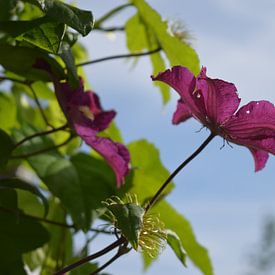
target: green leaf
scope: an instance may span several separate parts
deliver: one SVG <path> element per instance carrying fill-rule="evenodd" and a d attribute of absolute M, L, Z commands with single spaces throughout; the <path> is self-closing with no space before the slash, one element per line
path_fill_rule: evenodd
<path fill-rule="evenodd" d="M 163 71 L 166 69 L 164 60 L 163 59 L 160 53 L 156 53 L 152 55 L 150 55 L 150 57 L 153 69 L 153 75 L 155 75 L 162 71 Z M 170 95 L 169 90 L 170 92 L 169 86 L 164 84 L 165 83 L 158 82 L 154 82 L 154 85 L 159 87 L 162 95 L 162 99 L 164 104 L 168 102 L 170 98 Z"/>
<path fill-rule="evenodd" d="M 32 87 L 35 92 L 35 93 L 39 99 L 54 100 L 56 100 L 56 97 L 54 93 L 45 82 L 39 81 L 37 81 L 32 84 Z M 33 94 L 31 92 L 30 94 L 30 89 L 25 89 L 29 91 L 28 94 L 29 96 L 33 98 Z"/>
<path fill-rule="evenodd" d="M 125 30 L 127 42 L 127 46 L 130 52 L 133 53 L 137 53 L 148 47 L 148 43 L 147 39 L 145 26 L 140 19 L 140 18 L 139 14 L 136 14 L 130 18 L 126 23 L 125 26 Z"/>
<path fill-rule="evenodd" d="M 92 12 L 84 10 L 82 10 L 57 0 L 34 0 L 40 7 L 42 11 L 54 21 L 66 24 L 72 28 L 76 30 L 84 36 L 88 35 L 93 28 L 94 20 Z"/>
<path fill-rule="evenodd" d="M 44 206 L 44 216 L 48 216 L 47 215 L 49 208 L 48 202 L 46 198 L 37 187 L 29 183 L 23 181 L 19 179 L 13 178 L 11 179 L 1 179 L 0 182 L 0 189 L 3 188 L 7 188 L 24 190 L 29 192 L 39 197 L 41 200 Z"/>
<path fill-rule="evenodd" d="M 142 51 L 144 49 L 153 50 L 159 47 L 158 41 L 151 29 L 145 28 L 147 27 L 143 22 L 138 13 L 137 13 L 127 21 L 125 28 L 127 41 L 127 46 L 130 52 L 135 53 Z M 154 75 L 166 69 L 165 63 L 160 53 L 155 53 L 151 55 L 150 54 L 150 58 L 153 70 Z M 168 102 L 170 98 L 169 87 L 160 82 L 158 83 L 154 83 L 154 85 L 159 87 L 162 94 L 162 98 L 164 104 Z"/>
<path fill-rule="evenodd" d="M 187 256 L 185 251 L 183 247 L 180 239 L 176 233 L 170 230 L 168 230 L 167 233 L 167 242 L 171 248 L 174 252 L 177 257 L 184 266 L 187 267 L 186 262 L 186 256 Z"/>
<path fill-rule="evenodd" d="M 14 145 L 13 141 L 7 133 L 0 129 L 0 166 L 5 165 L 9 159 L 9 158 L 14 147 Z"/>
<path fill-rule="evenodd" d="M 54 75 L 59 79 L 63 79 L 65 76 L 62 68 L 57 62 L 57 61 L 47 55 L 43 52 L 38 49 L 31 48 L 27 47 L 14 46 L 6 45 L 0 45 L 0 63 L 5 69 L 14 73 L 22 76 L 30 80 L 37 80 L 50 81 L 52 80 L 49 75 L 45 70 L 38 69 L 33 67 L 39 59 L 43 59 L 50 64 L 52 70 Z"/>
<path fill-rule="evenodd" d="M 43 266 L 43 269 L 40 274 L 43 275 L 54 274 L 56 271 L 56 267 L 60 266 L 60 262 L 62 262 L 62 266 L 69 264 L 72 257 L 72 232 L 69 228 L 58 226 L 52 224 L 44 223 L 47 230 L 51 233 L 51 237 L 48 243 L 38 250 L 29 253 L 24 255 L 24 261 L 32 271 L 37 268 Z M 59 201 L 54 198 L 49 199 L 50 210 L 48 216 L 49 220 L 58 222 L 63 224 L 67 223 L 66 218 L 66 212 L 62 206 Z M 59 256 L 62 255 L 62 257 Z"/>
<path fill-rule="evenodd" d="M 45 17 L 37 18 L 32 20 L 28 20 L 6 21 L 0 21 L 0 32 L 7 34 L 13 37 L 16 37 L 37 27 L 38 26 L 48 22 L 48 21 L 47 17 L 43 16 Z"/>
<path fill-rule="evenodd" d="M 129 203 L 123 204 L 115 203 L 117 204 L 112 204 L 107 206 L 107 207 L 112 213 L 115 217 L 116 223 L 116 227 L 121 230 L 122 233 L 130 243 L 135 250 L 139 249 L 138 248 L 138 243 L 140 232 L 142 228 L 143 222 L 143 218 L 145 211 L 142 207 L 133 203 Z"/>
<path fill-rule="evenodd" d="M 1 266 L 0 270 L 8 270 L 8 272 L 4 274 L 18 274 L 16 273 L 10 273 L 10 270 L 14 264 L 18 264 L 23 261 L 21 261 L 22 254 L 35 249 L 41 246 L 46 243 L 49 239 L 48 233 L 44 227 L 40 225 L 37 221 L 28 218 L 22 215 L 20 211 L 17 207 L 17 199 L 16 192 L 11 189 L 2 189 L 0 193 L 0 205 L 2 212 L 0 216 L 0 241 L 1 245 L 0 248 Z M 7 211 L 3 211 L 3 209 L 7 209 Z M 24 274 L 22 270 L 20 274 Z"/>
<path fill-rule="evenodd" d="M 18 124 L 16 115 L 17 115 L 16 105 L 15 100 L 15 98 L 8 94 L 0 92 L 0 117 L 2 118 L 0 124 L 0 128 L 8 132 L 14 127 L 16 127 Z"/>
<path fill-rule="evenodd" d="M 64 158 L 61 154 L 54 150 L 50 152 L 33 156 L 27 158 L 28 162 L 37 175 L 45 184 L 54 196 L 58 197 L 65 208 L 69 211 L 76 226 L 80 226 L 82 228 L 87 228 L 87 224 L 85 215 L 85 211 L 82 192 L 77 172 L 73 164 L 68 160 Z M 53 144 L 52 140 L 45 136 L 41 136 L 30 140 L 21 146 L 22 153 L 33 152 L 46 148 L 51 147 Z M 22 136 L 27 136 L 40 131 L 32 127 L 25 125 L 23 126 L 20 133 L 18 130 L 15 134 L 18 140 L 22 140 Z"/>
<path fill-rule="evenodd" d="M 131 193 L 136 194 L 140 201 L 144 201 L 149 199 L 154 196 L 154 195 L 164 181 L 168 178 L 169 174 L 168 170 L 164 167 L 161 161 L 158 149 L 152 144 L 145 140 L 139 140 L 128 145 L 131 157 L 131 160 L 134 172 L 133 173 L 133 181 L 131 189 L 127 192 Z M 163 195 L 165 195 L 171 191 L 174 185 L 171 182 L 168 187 L 164 191 Z"/>
<path fill-rule="evenodd" d="M 62 203 L 70 213 L 72 217 L 76 224 L 82 228 L 87 228 L 87 224 L 85 215 L 85 211 L 82 192 L 77 172 L 74 166 L 70 161 L 65 159 L 62 157 L 55 154 L 44 154 L 42 155 L 35 156 L 28 158 L 28 161 L 37 174 L 41 179 L 47 186 L 52 193 L 60 199 Z"/>
<path fill-rule="evenodd" d="M 204 275 L 213 275 L 213 270 L 210 258 L 206 249 L 198 243 L 194 234 L 191 226 L 189 222 L 171 206 L 165 201 L 161 201 L 151 210 L 158 213 L 159 213 L 162 221 L 165 223 L 165 227 L 175 232 L 178 236 L 188 256 L 194 264 L 194 265 L 198 267 Z"/>
<path fill-rule="evenodd" d="M 61 43 L 65 32 L 65 26 L 63 23 L 53 22 L 49 22 L 42 24 L 38 25 L 27 32 L 24 33 L 17 38 L 17 40 L 22 40 L 27 42 L 42 49 L 51 53 L 57 54 L 60 48 Z"/>
<path fill-rule="evenodd" d="M 135 5 L 142 20 L 142 21 L 155 37 L 157 41 L 158 41 L 170 62 L 170 66 L 181 65 L 187 67 L 196 75 L 199 71 L 199 60 L 197 55 L 193 48 L 192 48 L 187 44 L 170 35 L 167 30 L 168 30 L 167 22 L 162 21 L 160 15 L 153 9 L 143 0 L 134 0 L 131 2 Z"/>
<path fill-rule="evenodd" d="M 109 166 L 103 161 L 95 158 L 87 154 L 81 153 L 72 156 L 71 161 L 75 168 L 79 176 L 79 181 L 82 191 L 86 211 L 86 218 L 87 216 L 90 224 L 92 217 L 92 211 L 104 207 L 102 201 L 111 196 L 116 194 L 116 181 L 113 173 Z"/>

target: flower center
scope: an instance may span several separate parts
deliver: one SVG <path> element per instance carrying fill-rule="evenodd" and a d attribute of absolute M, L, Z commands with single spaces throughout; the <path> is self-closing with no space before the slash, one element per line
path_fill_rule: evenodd
<path fill-rule="evenodd" d="M 93 114 L 88 106 L 79 106 L 78 108 L 81 113 L 87 118 L 92 121 L 94 121 L 95 117 L 94 114 Z"/>

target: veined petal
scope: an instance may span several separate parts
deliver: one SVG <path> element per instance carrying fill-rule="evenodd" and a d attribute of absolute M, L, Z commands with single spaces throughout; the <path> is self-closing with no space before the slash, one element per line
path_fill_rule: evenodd
<path fill-rule="evenodd" d="M 257 172 L 263 169 L 264 168 L 269 156 L 267 152 L 266 151 L 258 150 L 250 148 L 249 149 L 253 156 L 255 164 L 255 172 Z"/>
<path fill-rule="evenodd" d="M 129 173 L 129 166 L 130 156 L 128 151 L 126 147 L 119 143 L 114 142 L 108 138 L 104 138 L 95 136 L 81 136 L 83 140 L 102 156 L 112 168 L 116 176 L 117 186 L 119 187 L 123 184 L 125 176 Z"/>
<path fill-rule="evenodd" d="M 186 104 L 180 99 L 177 104 L 177 108 L 173 115 L 172 123 L 174 124 L 178 124 L 185 121 L 189 118 L 192 117 L 192 112 L 191 114 L 190 110 Z"/>
<path fill-rule="evenodd" d="M 170 69 L 158 74 L 156 77 L 152 77 L 153 80 L 161 81 L 167 84 L 177 91 L 181 97 L 182 100 L 188 107 L 192 115 L 203 123 L 205 123 L 205 117 L 204 108 L 202 102 L 202 98 L 199 94 L 195 94 L 196 84 L 196 78 L 187 68 L 179 66 L 175 66 L 170 71 Z"/>
<path fill-rule="evenodd" d="M 275 106 L 268 101 L 253 101 L 240 108 L 239 110 L 224 126 L 225 130 L 229 136 L 231 136 L 235 139 L 261 139 L 275 137 Z"/>
<path fill-rule="evenodd" d="M 234 114 L 238 107 L 240 103 L 240 98 L 238 97 L 237 90 L 234 84 L 218 79 L 212 79 L 206 76 L 206 69 L 207 68 L 203 67 L 200 74 L 197 79 L 197 88 L 202 94 L 204 98 L 204 102 L 205 106 L 206 114 L 211 123 L 218 125 L 223 124 L 227 120 Z"/>

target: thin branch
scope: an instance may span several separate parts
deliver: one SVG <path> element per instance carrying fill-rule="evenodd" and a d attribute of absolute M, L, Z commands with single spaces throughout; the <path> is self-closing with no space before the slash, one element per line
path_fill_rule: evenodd
<path fill-rule="evenodd" d="M 100 27 L 96 27 L 92 30 L 95 30 L 105 32 L 109 32 L 120 31 L 124 31 L 125 29 L 125 27 L 124 26 L 116 27 L 104 27 L 98 26 Z"/>
<path fill-rule="evenodd" d="M 126 240 L 123 236 L 117 240 L 101 250 L 82 259 L 72 264 L 67 266 L 61 270 L 53 274 L 56 275 L 61 275 L 74 269 L 81 265 L 82 265 L 92 260 L 102 256 L 111 251 L 117 247 L 125 243 L 126 241 Z"/>
<path fill-rule="evenodd" d="M 97 20 L 94 26 L 94 28 L 96 28 L 100 27 L 102 23 L 113 16 L 117 13 L 128 7 L 132 6 L 132 4 L 130 3 L 126 3 L 128 4 L 124 4 L 117 7 L 111 10 L 104 15 L 102 17 Z"/>
<path fill-rule="evenodd" d="M 103 270 L 110 265 L 120 257 L 125 254 L 127 254 L 130 250 L 131 249 L 127 248 L 128 243 L 126 240 L 125 243 L 121 246 L 119 248 L 116 254 L 108 261 L 100 267 L 90 274 L 91 275 L 95 275 L 99 273 L 99 272 Z"/>
<path fill-rule="evenodd" d="M 72 136 L 72 135 L 68 137 L 63 143 L 49 147 L 33 152 L 28 153 L 20 155 L 11 156 L 12 159 L 26 158 L 34 156 L 40 154 L 50 151 L 54 150 L 63 146 L 70 142 L 75 136 Z"/>
<path fill-rule="evenodd" d="M 159 47 L 155 49 L 147 52 L 138 53 L 128 54 L 123 54 L 111 56 L 106 57 L 93 60 L 77 64 L 76 65 L 77 67 L 82 66 L 90 65 L 96 63 L 102 62 L 104 61 L 116 59 L 125 58 L 137 57 L 150 55 L 158 52 L 161 51 L 161 48 Z"/>
<path fill-rule="evenodd" d="M 35 92 L 32 86 L 32 82 L 27 80 L 20 80 L 15 78 L 7 77 L 0 76 L 0 81 L 6 81 L 4 80 L 15 82 L 20 84 L 25 85 L 29 87 L 33 95 L 35 101 L 38 107 L 43 119 L 46 124 L 47 125 L 53 128 L 53 126 L 49 123 L 41 105 Z"/>
<path fill-rule="evenodd" d="M 14 148 L 16 148 L 21 145 L 27 141 L 36 137 L 42 136 L 44 135 L 48 135 L 58 131 L 65 130 L 68 126 L 67 122 L 66 124 L 61 126 L 57 128 L 52 129 L 47 131 L 35 133 L 35 134 L 28 136 L 23 139 L 16 144 L 15 144 Z"/>
<path fill-rule="evenodd" d="M 33 95 L 35 101 L 37 105 L 43 119 L 46 125 L 50 126 L 50 127 L 54 128 L 48 121 L 48 120 L 41 105 L 37 96 L 32 86 L 33 85 L 28 85 Z"/>
<path fill-rule="evenodd" d="M 30 83 L 29 81 L 16 79 L 17 78 L 8 77 L 0 76 L 0 81 L 10 81 L 25 85 L 29 85 Z"/>
<path fill-rule="evenodd" d="M 63 223 L 56 221 L 50 220 L 45 218 L 32 215 L 24 213 L 15 209 L 6 208 L 1 206 L 0 207 L 0 211 L 13 214 L 17 216 L 22 216 L 20 217 L 32 219 L 41 222 L 57 226 L 70 229 L 77 229 L 76 225 L 72 224 Z M 106 230 L 102 229 L 90 228 L 89 231 L 98 233 L 109 234 L 113 234 L 113 232 Z"/>
<path fill-rule="evenodd" d="M 146 213 L 156 202 L 159 198 L 162 192 L 178 173 L 190 162 L 206 147 L 215 136 L 215 134 L 211 132 L 211 133 L 207 138 L 196 150 L 193 154 L 192 154 L 177 167 L 173 172 L 166 180 L 159 189 L 149 202 L 146 207 L 145 209 Z"/>
<path fill-rule="evenodd" d="M 74 225 L 67 224 L 51 220 L 49 220 L 45 218 L 35 216 L 28 214 L 26 214 L 22 212 L 15 209 L 11 209 L 0 206 L 0 211 L 4 212 L 11 213 L 18 216 L 18 215 L 23 217 L 26 218 L 33 219 L 38 221 L 43 222 L 54 225 L 66 228 L 75 228 Z"/>

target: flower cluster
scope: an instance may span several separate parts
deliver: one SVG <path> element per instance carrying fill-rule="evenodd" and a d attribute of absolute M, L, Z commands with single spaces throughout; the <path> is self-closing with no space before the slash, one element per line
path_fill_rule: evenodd
<path fill-rule="evenodd" d="M 235 85 L 219 79 L 212 79 L 206 76 L 206 68 L 203 67 L 198 77 L 195 77 L 186 67 L 176 66 L 170 70 L 166 70 L 151 79 L 161 81 L 169 85 L 179 93 L 180 97 L 176 110 L 173 116 L 173 123 L 176 124 L 186 121 L 188 118 L 193 117 L 200 121 L 205 126 L 209 128 L 213 134 L 219 135 L 230 142 L 247 147 L 253 155 L 255 163 L 255 171 L 261 170 L 265 165 L 268 159 L 268 153 L 275 154 L 275 108 L 273 104 L 267 101 L 252 101 L 242 107 L 237 112 L 240 102 Z"/>

